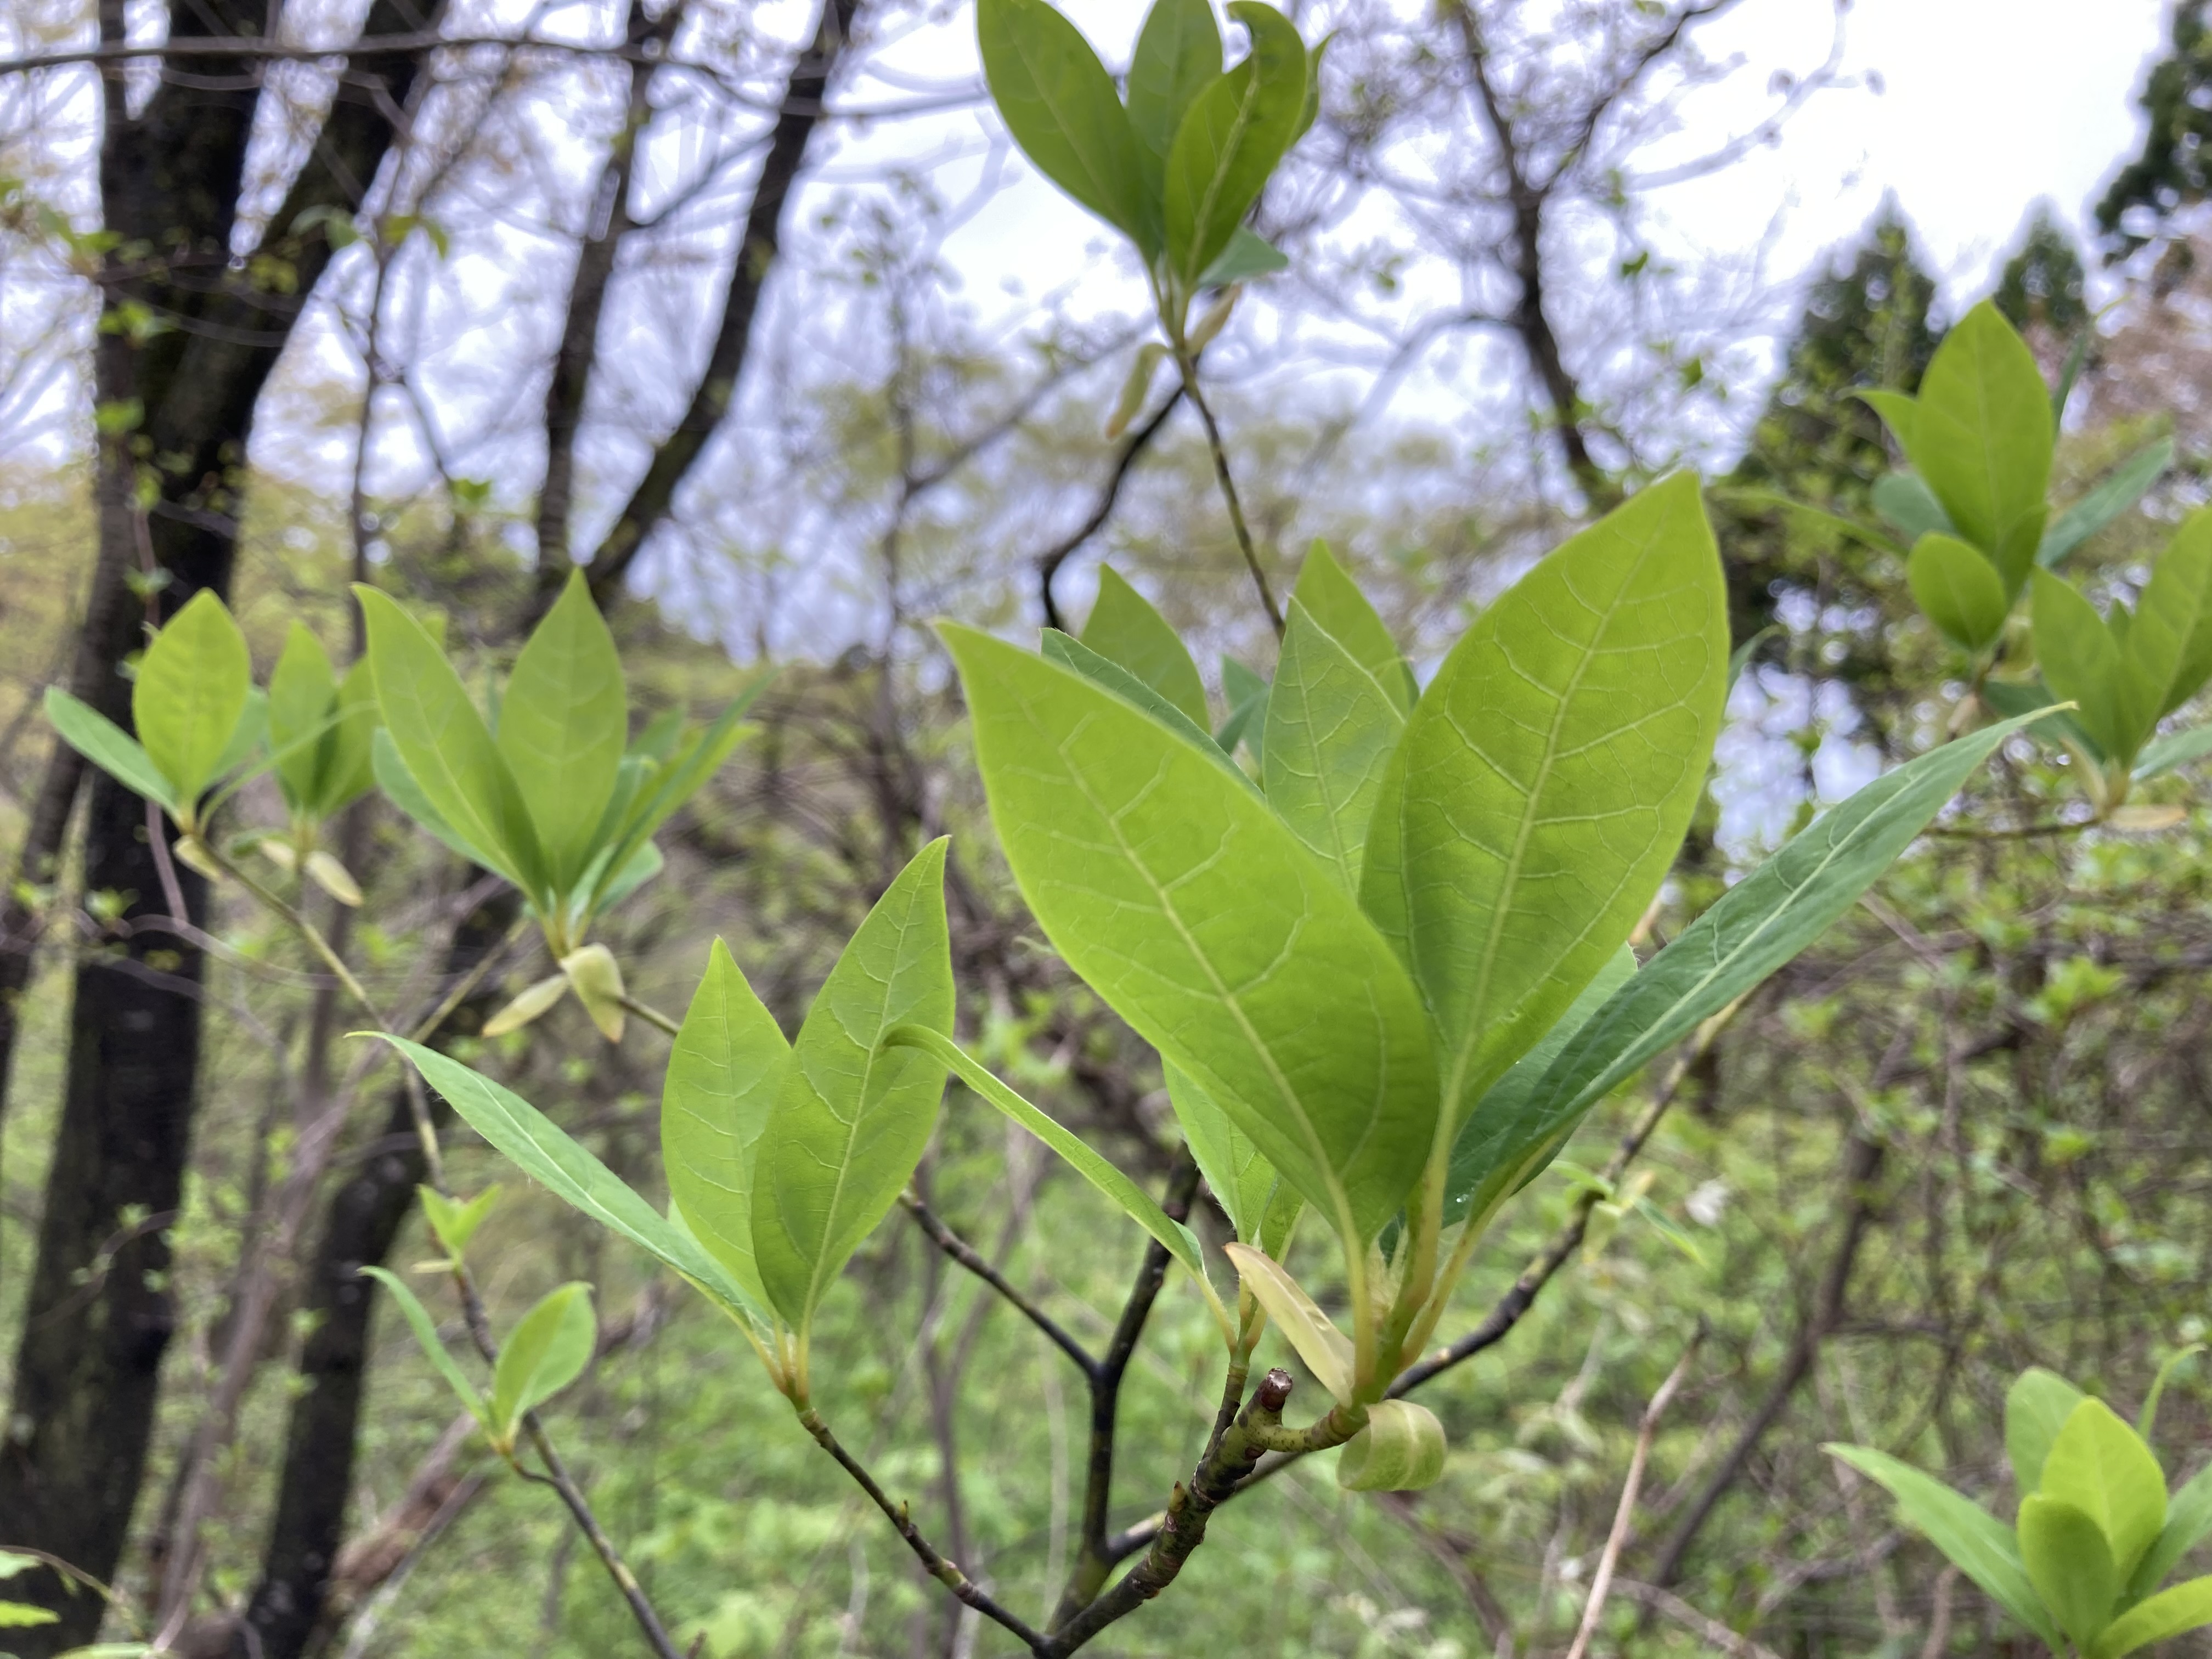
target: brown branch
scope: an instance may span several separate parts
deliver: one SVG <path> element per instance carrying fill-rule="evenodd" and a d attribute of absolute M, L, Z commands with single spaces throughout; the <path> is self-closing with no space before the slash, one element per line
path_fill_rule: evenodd
<path fill-rule="evenodd" d="M 824 0 L 815 37 L 793 64 L 781 113 L 773 128 L 736 254 L 716 338 L 691 402 L 672 432 L 657 448 L 647 470 L 590 560 L 590 591 L 603 611 L 619 596 L 623 580 L 649 536 L 667 517 L 679 488 L 731 407 L 749 354 L 750 330 L 763 290 L 779 256 L 783 210 L 804 164 L 810 143 L 822 122 L 822 103 L 831 76 L 849 40 L 860 0 Z"/>
<path fill-rule="evenodd" d="M 1138 459 L 1152 443 L 1184 397 L 1184 389 L 1179 382 L 1155 412 L 1126 437 L 1088 516 L 1074 532 L 1036 558 L 1042 610 L 1046 627 L 1064 630 L 1064 620 L 1054 595 L 1054 581 L 1061 566 L 1103 527 L 1114 512 L 1125 482 Z"/>
<path fill-rule="evenodd" d="M 988 1285 L 1059 1347 L 1087 1377 L 1095 1381 L 1102 1374 L 1102 1362 L 1090 1353 L 1072 1334 L 1016 1288 L 996 1267 L 950 1230 L 910 1187 L 901 1194 L 900 1201 L 933 1243 L 950 1258 Z"/>
<path fill-rule="evenodd" d="M 1862 1133 L 1854 1133 L 1845 1149 L 1840 1182 L 1850 1196 L 1840 1239 L 1823 1279 L 1816 1303 L 1801 1327 L 1769 1393 L 1667 1540 L 1651 1581 L 1661 1589 L 1671 1588 L 1695 1539 L 1810 1370 L 1821 1343 L 1842 1318 L 1856 1257 L 1877 1208 L 1874 1183 L 1885 1152 L 1881 1144 Z"/>

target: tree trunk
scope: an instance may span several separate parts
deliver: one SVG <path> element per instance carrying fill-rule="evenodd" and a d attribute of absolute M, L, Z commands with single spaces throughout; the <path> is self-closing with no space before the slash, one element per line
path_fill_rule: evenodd
<path fill-rule="evenodd" d="M 85 887 L 128 895 L 116 943 L 84 961 L 76 975 L 67 1077 L 0 1462 L 0 1508 L 9 1541 L 40 1548 L 104 1581 L 112 1576 L 128 1533 L 153 1425 L 159 1368 L 173 1323 L 166 1230 L 174 1218 L 191 1142 L 200 1036 L 200 953 L 182 939 L 143 924 L 167 911 L 144 803 L 101 775 L 94 779 L 85 835 Z M 100 165 L 106 228 L 122 238 L 104 279 L 109 306 L 136 300 L 174 326 L 136 342 L 128 328 L 101 335 L 94 362 L 96 398 L 132 428 L 102 445 L 99 526 L 101 568 L 146 568 L 146 588 L 94 594 L 79 661 L 92 705 L 129 728 L 129 686 L 119 671 L 151 623 L 204 589 L 224 592 L 231 574 L 249 425 L 260 390 L 330 253 L 325 238 L 269 246 L 292 265 L 292 295 L 258 290 L 229 267 L 232 236 L 258 91 L 249 63 L 197 59 L 190 85 L 163 84 L 135 120 L 112 87 Z M 349 84 L 276 222 L 281 231 L 312 205 L 350 204 L 392 142 L 375 94 Z M 14 1594 L 56 1610 L 59 1622 L 10 1635 L 21 1659 L 41 1659 L 91 1639 L 104 1615 L 100 1602 L 44 1572 L 18 1580 Z M 174 12 L 173 35 L 251 36 L 266 19 L 251 0 L 207 0 Z M 205 921 L 205 885 L 182 869 L 175 872 L 191 921 Z M 122 0 L 102 0 L 102 39 L 123 38 Z M 150 246 L 166 251 L 169 264 L 149 276 L 130 268 Z M 398 27 L 402 7 L 380 0 L 370 28 Z M 412 60 L 394 76 L 403 95 Z"/>

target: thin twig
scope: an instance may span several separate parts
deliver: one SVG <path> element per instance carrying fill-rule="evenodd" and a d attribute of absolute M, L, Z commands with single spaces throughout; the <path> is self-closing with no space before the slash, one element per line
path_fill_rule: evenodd
<path fill-rule="evenodd" d="M 1054 1651 L 1048 1638 L 999 1603 L 965 1574 L 957 1564 L 942 1556 L 913 1523 L 905 1503 L 894 1504 L 864 1466 L 845 1449 L 811 1406 L 801 1409 L 799 1419 L 816 1442 L 842 1466 L 891 1523 L 927 1571 L 962 1602 L 1012 1633 L 1040 1656 Z"/>
<path fill-rule="evenodd" d="M 997 1268 L 950 1230 L 910 1186 L 900 1195 L 900 1201 L 938 1249 L 1003 1297 L 1067 1356 L 1087 1377 L 1094 1380 L 1102 1373 L 1102 1362 L 1091 1354 L 1072 1334 L 1011 1284 Z"/>
<path fill-rule="evenodd" d="M 681 1030 L 681 1022 L 624 993 L 617 1000 L 620 1006 L 627 1012 L 636 1016 L 672 1037 L 678 1036 Z"/>
<path fill-rule="evenodd" d="M 1279 639 L 1285 631 L 1285 623 L 1258 556 L 1232 476 L 1225 445 L 1214 416 L 1199 386 L 1196 360 L 1185 349 L 1177 353 L 1184 392 L 1200 416 L 1206 433 L 1218 483 L 1222 493 L 1237 542 L 1272 628 Z"/>
<path fill-rule="evenodd" d="M 1687 1346 L 1644 1411 L 1613 1524 L 1594 1575 L 1581 1621 L 1565 1659 L 1584 1659 L 1605 1607 L 1620 1555 L 1632 1527 L 1658 1421 L 1686 1378 L 1698 1351 L 1709 1332 L 1706 1323 L 1701 1319 Z"/>

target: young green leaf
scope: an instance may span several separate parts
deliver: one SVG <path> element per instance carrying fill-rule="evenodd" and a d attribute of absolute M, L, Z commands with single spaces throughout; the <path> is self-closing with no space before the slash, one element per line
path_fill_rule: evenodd
<path fill-rule="evenodd" d="M 1164 1059 L 1164 1078 L 1171 1104 L 1192 1154 L 1211 1191 L 1229 1217 L 1239 1241 L 1273 1254 L 1279 1232 L 1286 1230 L 1291 1217 L 1282 1212 L 1297 1200 L 1281 1196 L 1287 1190 L 1258 1148 L 1186 1073 Z"/>
<path fill-rule="evenodd" d="M 1956 530 L 1923 479 L 1909 471 L 1887 474 L 1875 484 L 1870 500 L 1877 514 L 1899 531 L 1911 543 L 1930 532 L 1956 536 Z"/>
<path fill-rule="evenodd" d="M 1398 1210 L 1428 1151 L 1437 1106 L 1425 1018 L 1411 981 L 1328 870 L 1222 761 L 1084 678 L 971 630 L 945 623 L 940 630 L 962 673 L 992 817 L 1018 884 L 1048 935 L 1078 974 L 1162 1054 L 1188 1073 L 1341 1235 L 1364 1240 Z"/>
<path fill-rule="evenodd" d="M 609 1042 L 619 1042 L 625 1030 L 624 986 L 618 962 L 605 945 L 593 942 L 569 953 L 560 959 L 560 967 L 594 1025 Z"/>
<path fill-rule="evenodd" d="M 1623 945 L 1550 1030 L 1495 1084 L 1468 1116 L 1454 1144 L 1447 1176 L 1443 1224 L 1449 1226 L 1467 1217 L 1480 1190 L 1487 1204 L 1510 1194 L 1502 1181 L 1486 1179 L 1510 1169 L 1520 1171 L 1514 1184 L 1522 1185 L 1538 1171 L 1519 1139 L 1525 1132 L 1528 1103 L 1551 1066 L 1568 1043 L 1638 970 L 1633 949 Z M 1555 1131 L 1551 1145 L 1553 1153 L 1571 1131 L 1571 1121 Z M 1547 1163 L 1552 1153 L 1541 1153 L 1540 1162 Z"/>
<path fill-rule="evenodd" d="M 1912 550 L 1908 566 L 1908 582 L 1916 603 L 1944 635 L 1970 652 L 1979 652 L 1997 640 L 2011 606 L 2001 575 L 1985 556 L 1969 544 L 1935 532 L 1920 538 Z"/>
<path fill-rule="evenodd" d="M 1127 79 L 1127 119 L 1135 138 L 1147 196 L 1156 203 L 1163 198 L 1165 167 L 1176 135 L 1192 101 L 1223 70 L 1223 44 L 1210 0 L 1154 0 L 1138 38 Z"/>
<path fill-rule="evenodd" d="M 2043 1468 L 2052 1442 L 2085 1395 L 2069 1382 L 2045 1368 L 2031 1367 L 2016 1378 L 2008 1392 L 2004 1413 L 2005 1442 L 2016 1488 L 2021 1497 L 2036 1491 L 2041 1485 Z"/>
<path fill-rule="evenodd" d="M 2106 1534 L 2093 1517 L 2075 1505 L 2042 1492 L 2029 1494 L 2020 1505 L 2017 1532 L 2021 1557 L 2030 1581 L 2053 1620 L 2080 1650 L 2086 1652 L 2110 1620 L 2122 1576 L 2114 1566 Z"/>
<path fill-rule="evenodd" d="M 2212 1623 L 2212 1577 L 2203 1577 L 2185 1582 L 2141 1601 L 2105 1627 L 2087 1649 L 2087 1659 L 2118 1659 L 2154 1642 L 2163 1641 Z"/>
<path fill-rule="evenodd" d="M 1208 738 L 1206 731 L 1164 696 L 1115 662 L 1060 631 L 1046 628 L 1042 633 L 1041 653 L 1044 659 L 1074 671 L 1149 715 L 1175 734 L 1217 762 L 1223 770 L 1257 794 L 1259 787 L 1236 764 L 1227 746 Z"/>
<path fill-rule="evenodd" d="M 1354 655 L 1293 595 L 1276 676 L 1268 696 L 1262 775 L 1267 800 L 1292 833 L 1334 872 L 1347 896 L 1357 897 L 1370 819 L 1384 773 L 1405 728 L 1402 676 L 1395 658 L 1377 672 Z"/>
<path fill-rule="evenodd" d="M 1351 1491 L 1412 1491 L 1432 1486 L 1443 1473 L 1449 1447 L 1441 1422 L 1426 1407 L 1402 1400 L 1384 1400 L 1369 1407 L 1367 1425 L 1341 1448 L 1335 1473 L 1340 1487 Z"/>
<path fill-rule="evenodd" d="M 34 1604 L 0 1600 L 0 1629 L 38 1627 L 59 1622 L 59 1615 L 57 1612 Z"/>
<path fill-rule="evenodd" d="M 1216 743 L 1225 755 L 1233 756 L 1240 743 L 1246 744 L 1258 761 L 1264 754 L 1264 726 L 1269 684 L 1260 680 L 1256 689 L 1241 698 L 1231 697 L 1232 712 L 1216 734 Z M 1224 671 L 1231 665 L 1224 662 Z M 1224 672 L 1224 682 L 1230 678 Z"/>
<path fill-rule="evenodd" d="M 1174 138 L 1166 162 L 1164 197 L 1166 247 L 1170 267 L 1192 286 L 1222 252 L 1299 131 L 1305 110 L 1310 57 L 1296 29 L 1281 14 L 1256 0 L 1231 0 L 1229 15 L 1249 31 L 1253 47 L 1245 60 L 1211 82 L 1191 103 Z"/>
<path fill-rule="evenodd" d="M 1569 1039 L 1507 1129 L 1498 1133 L 1492 1171 L 1483 1178 L 1510 1191 L 1522 1180 L 1522 1171 L 1599 1099 L 1664 1048 L 1680 1040 L 1812 944 L 1890 866 L 1991 752 L 2033 717 L 2021 717 L 1963 736 L 1880 777 L 1814 821 L 1679 934 Z"/>
<path fill-rule="evenodd" d="M 1200 274 L 1193 285 L 1200 289 L 1223 288 L 1286 270 L 1291 263 L 1287 255 L 1255 233 L 1240 224 L 1221 252 Z M 1194 349 L 1200 342 L 1194 331 L 1191 342 Z"/>
<path fill-rule="evenodd" d="M 485 1038 L 501 1037 L 531 1024 L 562 1000 L 573 987 L 568 974 L 560 971 L 532 983 L 506 1003 L 487 1020 L 481 1032 Z"/>
<path fill-rule="evenodd" d="M 2212 509 L 2205 509 L 2186 520 L 2160 558 L 2142 595 L 2125 644 L 2123 679 L 2128 717 L 2144 734 L 2199 690 L 2212 671 Z"/>
<path fill-rule="evenodd" d="M 2172 1376 L 2181 1367 L 2205 1351 L 2206 1344 L 2195 1341 L 2180 1348 L 2162 1362 L 2139 1412 L 2136 1425 L 2136 1432 L 2147 1445 L 2151 1442 L 2164 1392 Z"/>
<path fill-rule="evenodd" d="M 612 902 L 616 881 L 634 873 L 652 836 L 715 775 L 734 749 L 754 729 L 744 724 L 744 716 L 775 678 L 772 671 L 760 675 L 708 726 L 678 744 L 672 754 L 641 782 L 607 858 L 587 910 L 592 913 Z"/>
<path fill-rule="evenodd" d="M 2075 710 L 2052 708 L 2060 699 L 2039 678 L 2026 682 L 1990 679 L 1984 681 L 1979 691 L 1981 701 L 1999 716 L 2009 719 L 2039 709 L 2051 709 L 2032 722 L 2027 729 L 2035 736 L 2056 744 L 2070 744 L 2095 759 L 2104 759 L 2103 748 L 2075 717 Z"/>
<path fill-rule="evenodd" d="M 2212 721 L 2202 725 L 2154 738 L 2137 754 L 2132 776 L 2139 781 L 2203 758 L 2212 752 Z"/>
<path fill-rule="evenodd" d="M 407 1039 L 372 1033 L 403 1054 L 456 1112 L 497 1150 L 562 1200 L 659 1260 L 734 1315 L 743 1315 L 764 1329 L 772 1322 L 757 1304 L 689 1234 L 678 1230 L 585 1148 L 513 1091 L 442 1054 Z"/>
<path fill-rule="evenodd" d="M 2060 1637 L 2027 1575 L 2014 1532 L 1968 1498 L 1894 1457 L 1869 1448 L 1829 1443 L 1823 1449 L 1885 1487 L 1896 1500 L 1901 1518 L 1936 1545 L 1972 1581 L 2053 1650 L 2060 1648 Z"/>
<path fill-rule="evenodd" d="M 2166 1517 L 2164 1473 L 2147 1446 L 2130 1427 L 2100 1400 L 2084 1398 L 2069 1415 L 2045 1458 L 2037 1490 L 2042 1496 L 2079 1510 L 2094 1522 L 2107 1544 L 2118 1581 L 2124 1582 L 2160 1534 Z"/>
<path fill-rule="evenodd" d="M 248 702 L 252 671 L 246 641 L 227 609 L 211 589 L 201 589 L 154 637 L 143 656 L 132 693 L 132 715 L 139 742 L 187 811 L 216 777 Z"/>
<path fill-rule="evenodd" d="M 1048 1146 L 1147 1231 L 1192 1276 L 1212 1308 L 1225 1335 L 1231 1334 L 1228 1320 L 1207 1280 L 1197 1238 L 1186 1225 L 1171 1218 L 1127 1176 L 1048 1115 L 1016 1093 L 942 1032 L 919 1024 L 892 1029 L 884 1040 L 888 1047 L 912 1048 L 931 1057 L 987 1102 Z"/>
<path fill-rule="evenodd" d="M 474 851 L 470 855 L 537 898 L 546 896 L 545 865 L 525 800 L 473 702 L 442 652 L 421 625 L 380 591 L 359 584 L 355 588 L 367 623 L 368 651 L 382 719 L 381 731 L 434 822 L 423 827 Z M 408 802 L 395 794 L 395 802 L 406 811 Z"/>
<path fill-rule="evenodd" d="M 790 1046 L 719 938 L 673 1044 L 665 1079 L 661 1114 L 661 1145 L 671 1196 L 695 1236 L 757 1300 L 767 1303 L 754 1256 L 752 1205 L 756 1152 L 789 1063 Z"/>
<path fill-rule="evenodd" d="M 1080 636 L 1081 644 L 1123 669 L 1158 694 L 1202 731 L 1209 723 L 1204 684 L 1184 643 L 1157 610 L 1110 567 L 1100 567 L 1098 596 Z"/>
<path fill-rule="evenodd" d="M 400 1278 L 379 1266 L 363 1266 L 360 1273 L 384 1285 L 400 1310 L 422 1349 L 466 1410 L 489 1427 L 485 1401 L 441 1341 L 434 1322 L 411 1289 Z"/>
<path fill-rule="evenodd" d="M 375 787 L 372 749 L 379 720 L 373 673 L 365 657 L 356 661 L 339 684 L 335 722 L 320 745 L 317 780 L 317 811 L 327 819 Z"/>
<path fill-rule="evenodd" d="M 295 813 L 319 815 L 319 778 L 324 739 L 331 729 L 337 710 L 337 680 L 325 649 L 311 631 L 295 621 L 269 683 L 269 732 L 275 755 L 275 769 L 285 799 Z"/>
<path fill-rule="evenodd" d="M 1339 1403 L 1350 1404 L 1353 1389 L 1356 1358 L 1350 1340 L 1285 1269 L 1261 1252 L 1244 1244 L 1233 1243 L 1224 1246 L 1247 1289 L 1261 1304 L 1315 1377 Z"/>
<path fill-rule="evenodd" d="M 1961 537 L 1987 555 L 2004 580 L 2007 594 L 2015 594 L 2033 568 L 2044 531 L 2053 440 L 2045 387 L 2032 351 L 1994 305 L 1986 300 L 1971 309 L 1944 337 L 1923 380 L 1905 447 Z"/>
<path fill-rule="evenodd" d="M 2035 648 L 2045 680 L 2057 697 L 2077 703 L 2075 717 L 2106 755 L 2118 760 L 2132 757 L 2142 739 L 2123 703 L 2121 650 L 2112 632 L 2088 600 L 2064 580 L 2039 570 L 2034 574 L 2032 609 Z"/>
<path fill-rule="evenodd" d="M 1899 391 L 1875 389 L 1857 392 L 1854 395 L 1875 410 L 1908 456 L 1911 456 L 1918 423 L 1918 401 L 1911 395 Z M 1939 527 L 1933 526 L 1922 526 L 1920 529 Z M 1907 532 L 1917 535 L 1919 528 Z M 1879 500 L 1876 510 L 1881 510 Z"/>
<path fill-rule="evenodd" d="M 497 1201 L 502 1189 L 495 1182 L 471 1200 L 451 1200 L 428 1185 L 418 1185 L 416 1191 L 428 1224 L 450 1260 L 459 1261 L 468 1243 Z"/>
<path fill-rule="evenodd" d="M 1630 932 L 1668 872 L 1701 793 L 1723 714 L 1729 647 L 1722 569 L 1693 477 L 1685 474 L 1650 488 L 1552 553 L 1486 611 L 1453 650 L 1411 717 L 1370 830 L 1361 900 L 1401 945 L 1439 1030 L 1444 1102 L 1437 1133 L 1446 1152 L 1472 1106 L 1561 1016 Z"/>
<path fill-rule="evenodd" d="M 988 86 L 1012 137 L 1040 171 L 1079 203 L 1132 238 L 1149 258 L 1160 248 L 1158 210 L 1146 193 L 1139 144 L 1108 73 L 1079 30 L 1044 0 L 978 0 L 978 37 Z"/>
<path fill-rule="evenodd" d="M 58 734 L 76 751 L 135 793 L 159 805 L 174 818 L 182 805 L 174 787 L 137 742 L 109 719 L 59 687 L 48 687 L 44 696 L 44 711 Z"/>
<path fill-rule="evenodd" d="M 2212 1531 L 2212 1466 L 2208 1466 L 2172 1494 L 2168 1501 L 2166 1521 L 2156 1540 L 2144 1554 L 2127 1585 L 2125 1599 L 2132 1603 L 2152 1593 L 2188 1552 Z"/>
<path fill-rule="evenodd" d="M 611 631 L 591 596 L 583 571 L 578 567 L 517 658 L 502 699 L 496 744 L 526 802 L 555 890 L 565 892 L 574 885 L 594 850 L 593 841 L 628 741 L 627 701 L 620 659 Z"/>
<path fill-rule="evenodd" d="M 2073 550 L 2136 503 L 2172 463 L 2174 450 L 2172 436 L 2162 436 L 2136 452 L 2048 525 L 2036 555 L 2038 565 L 2054 569 Z"/>
<path fill-rule="evenodd" d="M 893 882 L 846 946 L 805 1018 L 756 1152 L 752 1223 L 757 1267 L 774 1304 L 804 1341 L 819 1300 L 910 1179 L 935 1122 L 945 1085 L 942 1067 L 911 1049 L 883 1050 L 883 1037 L 897 1025 L 914 1024 L 943 1030 L 952 1024 L 955 998 L 943 897 L 945 842 L 942 838 L 927 845 Z"/>
<path fill-rule="evenodd" d="M 490 1427 L 495 1441 L 511 1445 L 521 1418 L 572 1383 L 589 1363 L 596 1346 L 597 1332 L 588 1284 L 571 1281 L 555 1289 L 527 1311 L 514 1328 L 495 1363 L 490 1401 Z"/>
<path fill-rule="evenodd" d="M 1409 711 L 1414 700 L 1413 685 L 1395 641 L 1383 620 L 1334 557 L 1326 541 L 1314 541 L 1299 571 L 1292 598 L 1388 690 L 1401 712 Z"/>

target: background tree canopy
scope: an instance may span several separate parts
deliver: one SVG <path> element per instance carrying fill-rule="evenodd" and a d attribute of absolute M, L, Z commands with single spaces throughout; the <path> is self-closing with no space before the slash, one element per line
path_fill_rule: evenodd
<path fill-rule="evenodd" d="M 1797 278 L 1700 247 L 1668 192 L 1738 179 L 1810 112 L 1874 97 L 1840 12 L 1769 63 L 1728 32 L 1768 0 L 1162 4 L 1147 25 L 1025 1 L 337 8 L 9 0 L 0 33 L 0 1653 L 745 1655 L 1061 1652 L 1413 1655 L 2030 1653 L 2034 1625 L 1877 1485 L 1901 1458 L 2010 1522 L 2027 1492 L 2007 1392 L 2040 1365 L 2136 1421 L 2176 1491 L 2212 1456 L 2204 1340 L 2212 1141 L 2203 716 L 2205 520 L 2212 403 L 2203 213 L 2207 10 L 2175 5 L 2084 244 L 2045 201 L 1974 283 L 1891 201 Z M 1573 785 L 1657 823 L 1588 963 L 1529 977 L 1527 1042 L 1459 979 L 1460 920 L 1382 921 L 1374 825 L 1454 820 L 1459 741 L 1518 695 L 1494 664 L 1565 626 L 1562 592 L 1620 571 L 1634 531 L 1711 607 L 1581 720 L 1676 720 L 1665 767 Z M 1353 1042 L 1362 988 L 1392 1077 L 1455 1054 L 1484 1084 L 1302 1157 L 1116 966 L 1175 940 L 1089 953 L 1057 842 L 1080 839 L 1079 791 L 1121 789 L 1119 826 L 1180 766 L 1148 848 L 1218 820 L 1240 852 L 1174 874 L 1255 916 L 1295 891 L 1334 943 L 1283 1042 Z M 1570 1104 L 1584 1018 L 1802 883 L 1789 836 L 1956 762 L 1836 916 Z M 1976 525 L 1928 438 L 1970 357 L 2040 464 L 2020 569 Z M 1407 892 L 1471 891 L 1489 878 L 1435 829 L 1402 850 Z M 1109 778 L 1066 757 L 1103 721 L 1139 757 Z"/>

